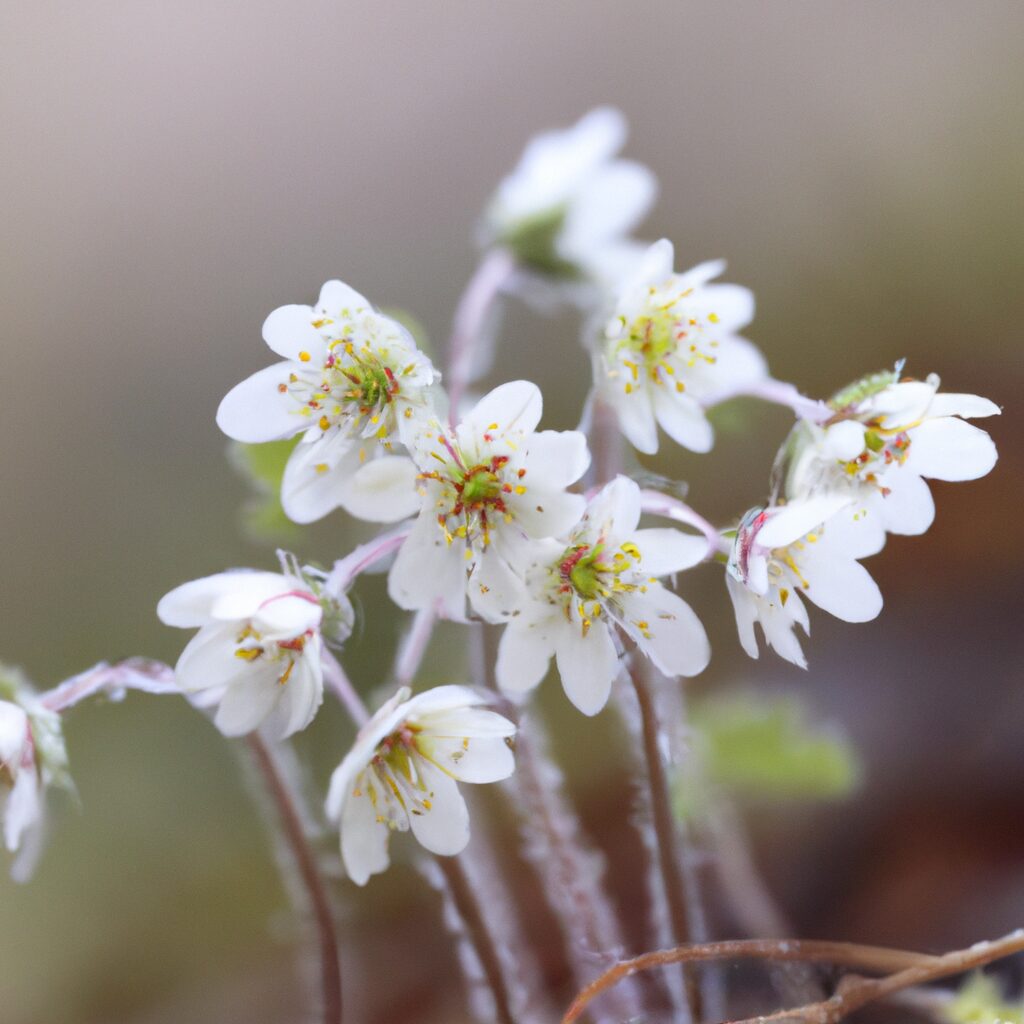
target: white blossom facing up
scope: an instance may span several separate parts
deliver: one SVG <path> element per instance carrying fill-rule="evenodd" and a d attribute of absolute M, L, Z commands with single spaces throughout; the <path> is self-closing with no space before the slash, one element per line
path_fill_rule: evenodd
<path fill-rule="evenodd" d="M 396 444 L 406 442 L 416 430 L 417 420 L 432 408 L 439 376 L 403 325 L 375 310 L 367 299 L 339 280 L 325 283 L 316 306 L 288 305 L 274 310 L 263 325 L 264 341 L 285 360 L 255 373 L 232 389 L 223 399 L 217 413 L 218 426 L 232 438 L 251 444 L 304 435 L 289 459 L 282 482 L 281 503 L 288 516 L 298 523 L 314 522 L 339 507 L 361 518 L 382 522 L 398 521 L 416 510 L 415 468 L 408 458 L 393 454 Z"/>
<path fill-rule="evenodd" d="M 528 144 L 515 171 L 501 183 L 486 212 L 482 232 L 484 245 L 508 248 L 525 269 L 554 278 L 590 277 L 605 278 L 634 260 L 642 249 L 626 237 L 648 213 L 657 192 L 655 177 L 645 166 L 615 157 L 626 141 L 627 121 L 618 110 L 604 107 L 591 111 L 571 128 L 539 134 Z"/>
<path fill-rule="evenodd" d="M 582 518 L 563 541 L 548 540 L 537 545 L 536 556 L 526 572 L 527 598 L 506 625 L 499 647 L 496 678 L 504 691 L 520 693 L 535 687 L 544 676 L 554 655 L 564 690 L 575 707 L 591 716 L 603 709 L 618 671 L 620 654 L 617 629 L 623 630 L 666 676 L 694 676 L 707 666 L 711 651 L 704 628 L 688 604 L 661 584 L 660 578 L 699 564 L 707 554 L 707 540 L 669 528 L 638 529 L 641 512 L 640 489 L 634 481 L 620 475 L 593 498 Z"/>
<path fill-rule="evenodd" d="M 722 261 L 706 262 L 680 275 L 673 272 L 673 244 L 664 239 L 651 246 L 633 275 L 618 290 L 612 316 L 606 321 L 595 371 L 597 388 L 617 415 L 620 428 L 635 449 L 651 455 L 659 449 L 658 425 L 677 443 L 700 454 L 712 449 L 713 433 L 704 411 L 721 394 L 731 394 L 767 376 L 766 363 L 757 348 L 738 334 L 753 318 L 754 302 L 751 291 L 738 285 L 709 283 L 725 269 Z"/>
<path fill-rule="evenodd" d="M 306 727 L 316 714 L 323 696 L 321 653 L 324 606 L 303 580 L 278 573 L 234 570 L 187 583 L 168 593 L 158 604 L 158 617 L 168 625 L 199 630 L 183 651 L 174 670 L 179 685 L 198 707 L 217 707 L 213 721 L 225 736 L 239 736 L 264 726 L 273 737 L 284 738 Z M 346 598 L 332 605 L 332 617 L 350 631 L 353 614 Z M 336 627 L 336 639 L 342 638 Z"/>
<path fill-rule="evenodd" d="M 747 513 L 738 527 L 727 567 L 726 582 L 734 608 L 741 646 L 753 658 L 759 657 L 754 625 L 760 623 L 766 643 L 785 659 L 806 669 L 807 663 L 794 629 L 798 625 L 809 634 L 809 620 L 802 596 L 841 620 L 857 623 L 874 619 L 883 608 L 880 589 L 858 560 L 881 551 L 886 536 L 877 517 L 857 509 L 844 496 L 828 495 L 766 509 L 756 508 Z"/>
<path fill-rule="evenodd" d="M 873 511 L 890 533 L 915 535 L 925 532 L 934 520 L 935 506 L 926 478 L 950 481 L 972 480 L 988 474 L 997 462 L 996 448 L 988 434 L 965 419 L 998 415 L 1000 408 L 986 398 L 968 394 L 940 393 L 938 375 L 931 375 L 924 381 L 900 380 L 898 370 L 871 375 L 845 389 L 829 400 L 836 416 L 822 425 L 800 422 L 783 449 L 780 471 L 785 495 L 791 498 L 837 492 Z"/>
<path fill-rule="evenodd" d="M 427 850 L 440 855 L 454 855 L 462 851 L 469 841 L 469 814 L 457 783 L 487 783 L 507 778 L 515 770 L 511 742 L 517 728 L 500 714 L 482 707 L 489 698 L 463 686 L 441 686 L 411 697 L 408 687 L 401 690 L 379 710 L 360 731 L 352 749 L 333 774 L 326 802 L 327 817 L 340 825 L 341 856 L 348 876 L 360 886 L 389 866 L 388 844 L 392 831 L 410 831 Z"/>
<path fill-rule="evenodd" d="M 516 568 L 523 560 L 524 547 L 530 540 L 562 535 L 578 520 L 586 503 L 581 495 L 567 493 L 567 488 L 580 479 L 590 463 L 585 436 L 577 431 L 536 431 L 542 412 L 542 395 L 534 383 L 515 381 L 500 386 L 484 396 L 453 431 L 436 422 L 419 437 L 413 454 L 420 468 L 422 508 L 389 573 L 389 594 L 396 604 L 407 610 L 433 608 L 449 619 L 465 622 L 467 594 L 475 612 L 495 622 L 520 605 L 524 586 Z"/>

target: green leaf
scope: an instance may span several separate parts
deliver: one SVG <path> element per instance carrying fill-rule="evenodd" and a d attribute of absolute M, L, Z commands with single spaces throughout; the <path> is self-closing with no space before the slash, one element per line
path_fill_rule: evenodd
<path fill-rule="evenodd" d="M 999 984 L 995 979 L 979 972 L 974 974 L 965 981 L 956 997 L 943 1011 L 943 1016 L 952 1024 L 1024 1024 L 1024 1007 L 1006 1002 Z"/>
<path fill-rule="evenodd" d="M 231 443 L 228 453 L 230 463 L 249 483 L 255 493 L 242 507 L 241 514 L 244 530 L 256 542 L 277 543 L 294 540 L 302 532 L 285 514 L 280 502 L 280 488 L 286 464 L 300 437 L 258 444 Z"/>
<path fill-rule="evenodd" d="M 849 741 L 836 731 L 812 723 L 804 705 L 794 697 L 768 698 L 747 694 L 708 701 L 694 711 L 693 721 L 704 776 L 708 782 L 726 787 L 743 796 L 801 799 L 836 799 L 847 795 L 856 787 L 861 775 L 859 762 Z"/>

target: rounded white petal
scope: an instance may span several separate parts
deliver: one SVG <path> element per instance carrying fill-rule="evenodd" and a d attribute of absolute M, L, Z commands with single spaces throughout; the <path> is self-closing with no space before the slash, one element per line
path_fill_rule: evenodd
<path fill-rule="evenodd" d="M 223 616 L 225 607 L 232 618 L 243 618 L 254 612 L 261 602 L 273 594 L 289 589 L 287 580 L 281 574 L 241 570 L 232 570 L 185 583 L 166 594 L 157 605 L 157 616 L 167 625 L 182 628 L 197 628 Z M 230 614 L 239 609 L 239 614 Z"/>
<path fill-rule="evenodd" d="M 411 517 L 419 511 L 422 501 L 418 488 L 418 469 L 414 462 L 406 456 L 384 455 L 362 465 L 352 476 L 341 503 L 347 512 L 357 517 L 371 522 L 392 523 Z"/>
<path fill-rule="evenodd" d="M 769 516 L 754 538 L 754 544 L 761 549 L 773 549 L 787 546 L 822 524 L 853 501 L 852 495 L 836 492 L 811 498 L 795 500 L 786 505 L 769 510 Z"/>
<path fill-rule="evenodd" d="M 708 541 L 701 535 L 686 534 L 674 528 L 653 528 L 636 531 L 632 538 L 642 555 L 639 568 L 644 574 L 654 576 L 665 576 L 695 566 L 704 560 L 708 553 Z"/>
<path fill-rule="evenodd" d="M 507 778 L 515 771 L 514 756 L 505 736 L 473 736 L 466 734 L 462 736 L 422 737 L 419 743 L 420 750 L 443 771 L 451 775 L 460 782 L 476 784 L 486 784 Z M 478 712 L 478 714 L 491 714 L 498 718 L 494 713 Z"/>
<path fill-rule="evenodd" d="M 865 428 L 863 424 L 855 420 L 845 420 L 825 429 L 822 447 L 826 456 L 845 462 L 853 460 L 863 452 L 865 447 Z"/>
<path fill-rule="evenodd" d="M 430 852 L 440 855 L 450 856 L 460 853 L 467 845 L 470 837 L 468 809 L 454 779 L 419 757 L 416 764 L 421 771 L 430 793 L 431 806 L 429 810 L 420 814 L 414 812 L 409 815 L 410 827 L 417 840 Z"/>
<path fill-rule="evenodd" d="M 703 626 L 691 607 L 682 599 L 659 584 L 653 583 L 648 585 L 646 593 L 637 591 L 624 595 L 621 600 L 622 613 L 621 624 L 645 655 L 666 675 L 692 677 L 703 671 L 710 659 L 710 646 Z"/>
<path fill-rule="evenodd" d="M 330 317 L 349 316 L 366 311 L 373 311 L 373 306 L 362 294 L 340 280 L 335 279 L 328 281 L 322 286 L 316 306 L 316 312 Z"/>
<path fill-rule="evenodd" d="M 228 586 L 216 597 L 210 609 L 210 618 L 216 621 L 231 621 L 248 618 L 253 615 L 264 602 L 275 596 L 295 589 L 298 585 L 295 580 L 278 573 L 236 571 L 223 574 L 231 578 L 232 586 Z"/>
<path fill-rule="evenodd" d="M 595 495 L 588 504 L 581 524 L 586 534 L 596 540 L 598 535 L 607 534 L 614 540 L 632 537 L 640 520 L 641 512 L 640 488 L 634 480 L 623 475 L 618 475 Z"/>
<path fill-rule="evenodd" d="M 522 694 L 536 687 L 546 675 L 554 649 L 554 645 L 546 629 L 540 624 L 533 625 L 515 618 L 504 630 L 499 644 L 496 668 L 496 682 L 503 691 L 514 694 Z"/>
<path fill-rule="evenodd" d="M 484 396 L 468 414 L 458 428 L 460 443 L 475 441 L 487 434 L 496 439 L 510 432 L 532 433 L 540 421 L 543 406 L 541 392 L 535 384 L 524 380 L 516 380 L 499 386 Z"/>
<path fill-rule="evenodd" d="M 306 524 L 319 520 L 346 503 L 352 487 L 354 474 L 360 463 L 360 450 L 371 455 L 376 454 L 376 442 L 352 439 L 339 432 L 334 432 L 311 442 L 299 444 L 291 454 L 285 468 L 281 491 L 281 503 L 286 515 L 296 523 Z"/>
<path fill-rule="evenodd" d="M 289 678 L 282 687 L 285 691 L 270 715 L 268 722 L 269 731 L 277 738 L 284 739 L 306 728 L 313 720 L 323 701 L 323 679 L 319 650 L 320 638 L 307 642 L 306 650 L 296 662 Z"/>
<path fill-rule="evenodd" d="M 658 386 L 653 389 L 654 413 L 659 424 L 674 441 L 691 451 L 702 454 L 712 449 L 714 437 L 712 428 L 699 404 L 689 395 L 669 390 L 668 386 Z"/>
<path fill-rule="evenodd" d="M 618 420 L 619 428 L 633 447 L 645 454 L 655 454 L 658 449 L 657 424 L 650 394 L 647 388 L 637 388 L 627 395 L 621 386 L 613 380 L 606 383 L 605 395 Z"/>
<path fill-rule="evenodd" d="M 359 886 L 365 885 L 371 875 L 383 872 L 389 866 L 388 845 L 390 830 L 386 823 L 378 821 L 376 809 L 367 795 L 363 794 L 356 796 L 348 791 L 342 809 L 332 817 L 336 818 L 340 815 L 340 844 L 343 863 L 348 877 Z"/>
<path fill-rule="evenodd" d="M 890 385 L 858 405 L 857 409 L 860 416 L 873 419 L 880 416 L 882 426 L 886 429 L 897 429 L 913 425 L 924 417 L 935 396 L 937 382 L 927 381 L 907 381 Z"/>
<path fill-rule="evenodd" d="M 612 162 L 595 173 L 583 184 L 570 204 L 562 230 L 559 248 L 564 255 L 587 255 L 587 250 L 605 241 L 630 232 L 650 210 L 657 192 L 657 179 L 647 167 L 631 161 L 620 160 Z"/>
<path fill-rule="evenodd" d="M 28 737 L 29 722 L 25 710 L 9 701 L 0 701 L 0 764 L 16 774 Z"/>
<path fill-rule="evenodd" d="M 222 400 L 216 414 L 217 425 L 227 436 L 245 443 L 261 443 L 288 438 L 309 427 L 308 419 L 298 414 L 299 404 L 288 394 L 279 392 L 280 385 L 287 381 L 292 365 L 284 361 L 258 371 L 232 388 Z"/>
<path fill-rule="evenodd" d="M 590 454 L 585 435 L 577 431 L 541 431 L 529 438 L 526 455 L 527 471 L 523 478 L 523 484 L 529 489 L 536 487 L 555 490 L 569 486 L 581 478 L 590 464 Z"/>
<path fill-rule="evenodd" d="M 525 495 L 510 495 L 506 500 L 515 522 L 529 537 L 537 540 L 561 536 L 569 531 L 579 520 L 586 506 L 586 499 L 581 495 L 559 491 L 544 491 L 538 487 L 527 491 Z"/>
<path fill-rule="evenodd" d="M 4 811 L 4 838 L 7 849 L 12 852 L 18 849 L 26 832 L 38 822 L 42 813 L 41 786 L 34 766 L 19 771 L 7 799 Z"/>
<path fill-rule="evenodd" d="M 322 617 L 322 609 L 318 601 L 310 592 L 297 588 L 292 591 L 284 591 L 264 601 L 252 616 L 252 624 L 268 641 L 285 640 L 299 636 L 319 627 Z"/>
<path fill-rule="evenodd" d="M 512 568 L 493 543 L 484 548 L 477 559 L 468 583 L 468 594 L 470 602 L 476 612 L 487 621 L 496 622 L 506 621 L 525 605 L 526 595 L 523 579 Z"/>
<path fill-rule="evenodd" d="M 905 465 L 883 475 L 880 481 L 888 490 L 884 495 L 880 493 L 865 504 L 869 515 L 874 511 L 879 515 L 886 531 L 902 535 L 920 535 L 927 531 L 934 520 L 935 511 L 934 500 L 927 484 L 918 474 L 908 471 Z"/>
<path fill-rule="evenodd" d="M 284 690 L 273 671 L 254 673 L 252 678 L 236 681 L 226 689 L 214 717 L 215 726 L 227 737 L 241 736 L 254 730 L 270 715 L 278 701 L 283 697 Z"/>
<path fill-rule="evenodd" d="M 609 628 L 603 621 L 594 622 L 584 637 L 579 623 L 559 623 L 554 639 L 557 666 L 564 690 L 570 701 L 585 715 L 592 716 L 601 711 L 607 702 L 613 682 L 619 670 L 618 653 Z"/>
<path fill-rule="evenodd" d="M 934 396 L 928 409 L 928 417 L 933 418 L 952 416 L 960 416 L 970 418 L 991 416 L 1000 414 L 1001 410 L 995 403 L 985 398 L 970 394 L 946 393 L 938 393 Z"/>
<path fill-rule="evenodd" d="M 754 625 L 757 620 L 757 598 L 748 588 L 726 573 L 725 578 L 727 589 L 733 605 L 740 643 L 746 653 L 752 658 L 757 659 L 759 654 Z"/>
<path fill-rule="evenodd" d="M 408 610 L 436 608 L 443 617 L 456 621 L 467 621 L 465 608 L 467 583 L 466 569 L 471 563 L 463 556 L 467 549 L 464 541 L 457 538 L 449 545 L 442 530 L 427 509 L 418 517 L 409 536 L 400 549 L 388 576 L 388 595 L 399 607 Z"/>
<path fill-rule="evenodd" d="M 922 476 L 947 481 L 960 481 L 980 478 L 992 470 L 997 460 L 997 451 L 989 435 L 978 427 L 953 417 L 927 420 L 912 431 L 910 447 L 904 469 Z"/>
<path fill-rule="evenodd" d="M 706 320 L 712 315 L 717 318 L 718 329 L 722 332 L 728 333 L 740 331 L 751 323 L 754 317 L 755 303 L 753 292 L 744 286 L 733 284 L 710 284 L 699 288 L 687 301 L 686 310 L 700 320 Z M 709 270 L 713 267 L 724 269 L 724 265 L 717 261 L 712 265 L 701 265 Z M 763 356 L 759 359 L 763 366 Z"/>
<path fill-rule="evenodd" d="M 317 316 L 310 306 L 292 304 L 277 308 L 265 320 L 262 331 L 264 340 L 274 352 L 293 362 L 321 366 L 326 356 L 326 343 L 312 322 Z"/>
<path fill-rule="evenodd" d="M 881 612 L 883 601 L 879 588 L 866 569 L 851 557 L 843 558 L 826 551 L 817 552 L 808 547 L 801 567 L 809 586 L 800 588 L 800 593 L 825 611 L 844 621 L 856 623 L 870 621 Z"/>

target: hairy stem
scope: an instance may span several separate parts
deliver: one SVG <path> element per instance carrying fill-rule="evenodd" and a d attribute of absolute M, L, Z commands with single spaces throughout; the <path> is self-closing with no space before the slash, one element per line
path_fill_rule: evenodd
<path fill-rule="evenodd" d="M 411 624 L 401 642 L 395 658 L 392 675 L 396 686 L 410 686 L 421 665 L 432 638 L 438 617 L 433 608 L 420 609 L 415 613 Z"/>
<path fill-rule="evenodd" d="M 292 854 L 315 920 L 320 957 L 322 1012 L 322 1024 L 340 1024 L 342 1017 L 342 995 L 338 945 L 333 914 L 325 883 L 320 873 L 315 855 L 308 841 L 299 812 L 293 801 L 287 785 L 278 769 L 273 752 L 256 732 L 247 737 L 246 742 L 278 814 L 282 833 Z"/>

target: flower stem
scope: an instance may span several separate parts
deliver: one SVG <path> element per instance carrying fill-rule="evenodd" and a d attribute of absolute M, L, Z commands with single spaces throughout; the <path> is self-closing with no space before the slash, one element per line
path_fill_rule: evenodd
<path fill-rule="evenodd" d="M 646 489 L 641 491 L 642 510 L 647 513 L 671 519 L 677 522 L 695 527 L 703 534 L 708 544 L 708 551 L 704 558 L 711 559 L 720 551 L 728 552 L 729 546 L 716 528 L 688 505 L 680 500 L 653 490 Z"/>
<path fill-rule="evenodd" d="M 358 575 L 399 548 L 407 537 L 411 528 L 411 523 L 405 523 L 357 547 L 345 557 L 336 561 L 326 581 L 326 587 L 329 592 L 336 594 L 343 594 Z"/>
<path fill-rule="evenodd" d="M 515 259 L 506 250 L 496 249 L 488 252 L 480 262 L 462 294 L 455 312 L 448 350 L 447 382 L 450 404 L 450 419 L 453 425 L 457 420 L 460 401 L 470 383 L 475 379 L 481 356 L 479 346 L 493 304 L 515 269 Z"/>
<path fill-rule="evenodd" d="M 325 644 L 321 651 L 321 661 L 325 680 L 343 705 L 356 726 L 360 728 L 366 724 L 370 717 L 368 710 L 349 678 L 343 667 L 330 649 Z"/>
<path fill-rule="evenodd" d="M 102 662 L 68 679 L 41 695 L 40 699 L 43 705 L 51 711 L 62 713 L 84 700 L 101 692 L 115 699 L 119 698 L 125 690 L 135 689 L 150 693 L 169 694 L 181 692 L 175 681 L 173 669 L 167 665 L 147 658 L 134 657 L 112 664 Z"/>
<path fill-rule="evenodd" d="M 825 402 L 809 398 L 801 394 L 793 384 L 769 378 L 765 378 L 733 389 L 715 394 L 702 404 L 708 406 L 715 405 L 732 398 L 744 396 L 753 397 L 791 409 L 797 417 L 817 423 L 825 422 L 835 413 Z"/>
<path fill-rule="evenodd" d="M 392 675 L 396 686 L 410 686 L 421 665 L 433 635 L 437 620 L 437 613 L 431 608 L 416 611 L 411 624 L 401 642 L 395 660 Z"/>
<path fill-rule="evenodd" d="M 315 855 L 308 841 L 300 815 L 271 749 L 257 733 L 251 733 L 246 742 L 278 814 L 282 833 L 292 854 L 315 920 L 320 955 L 322 1010 L 322 1024 L 340 1024 L 342 1017 L 342 996 L 338 946 L 333 915 L 325 883 L 320 873 Z"/>

